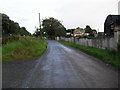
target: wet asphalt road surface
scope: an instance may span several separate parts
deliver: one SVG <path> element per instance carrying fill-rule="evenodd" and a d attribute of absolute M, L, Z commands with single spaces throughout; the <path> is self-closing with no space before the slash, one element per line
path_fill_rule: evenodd
<path fill-rule="evenodd" d="M 55 41 L 49 40 L 48 41 L 48 46 L 44 54 L 40 57 L 32 59 L 22 60 L 12 61 L 8 62 L 4 62 L 3 65 L 2 70 L 3 68 L 3 81 L 2 79 L 3 84 L 3 88 L 118 88 L 118 71 L 114 68 L 112 66 L 108 65 L 100 60 L 95 58 L 80 51 L 63 45 Z"/>

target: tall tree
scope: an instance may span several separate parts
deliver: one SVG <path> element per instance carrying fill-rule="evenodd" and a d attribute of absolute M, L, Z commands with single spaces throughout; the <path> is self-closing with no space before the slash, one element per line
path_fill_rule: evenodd
<path fill-rule="evenodd" d="M 73 31 L 76 29 L 67 29 L 66 32 L 66 37 L 71 37 L 73 33 Z"/>
<path fill-rule="evenodd" d="M 64 30 L 66 30 L 64 26 L 59 22 L 61 21 L 58 21 L 58 20 L 51 17 L 52 18 L 48 18 L 47 20 L 47 18 L 43 20 L 42 27 L 43 25 L 43 29 L 46 33 L 50 39 L 55 39 L 56 36 L 60 36 L 58 37 L 65 36 L 66 35 L 66 31 Z"/>
<path fill-rule="evenodd" d="M 39 37 L 41 32 L 40 31 L 38 27 L 34 27 L 36 28 L 36 30 L 33 34 L 34 36 Z"/>
<path fill-rule="evenodd" d="M 13 34 L 18 35 L 29 35 L 31 34 L 27 31 L 25 27 L 23 27 L 21 28 L 18 23 L 13 21 L 14 20 L 10 20 L 8 16 L 5 14 L 0 13 L 0 14 L 2 17 L 2 32 L 3 36 L 10 35 L 15 35 Z"/>
<path fill-rule="evenodd" d="M 2 34 L 5 35 L 7 33 L 9 33 L 9 18 L 6 14 L 2 14 L 0 13 L 2 17 Z"/>
<path fill-rule="evenodd" d="M 85 33 L 89 33 L 89 37 L 95 37 L 95 34 L 97 34 L 97 32 L 94 28 L 93 30 L 88 24 L 85 29 Z"/>
<path fill-rule="evenodd" d="M 19 31 L 21 32 L 19 34 L 22 36 L 27 35 L 25 36 L 30 36 L 31 34 L 27 31 L 25 27 L 21 27 Z"/>
<path fill-rule="evenodd" d="M 87 25 L 85 29 L 85 33 L 91 33 L 92 31 L 91 27 L 88 25 Z"/>

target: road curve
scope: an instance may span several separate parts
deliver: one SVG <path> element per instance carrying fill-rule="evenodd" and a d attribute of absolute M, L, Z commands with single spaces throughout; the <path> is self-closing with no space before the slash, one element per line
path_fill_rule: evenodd
<path fill-rule="evenodd" d="M 118 88 L 118 71 L 111 66 L 106 64 L 100 60 L 95 58 L 80 51 L 63 45 L 56 41 L 48 40 L 48 46 L 46 52 L 40 57 L 34 60 L 33 59 L 29 60 L 15 61 L 15 64 L 12 60 L 12 62 L 9 62 L 3 63 L 3 86 L 4 88 L 9 87 L 18 88 L 16 87 L 23 88 Z M 14 65 L 10 65 L 10 63 L 14 63 Z M 17 70 L 14 69 L 14 67 L 17 67 Z M 12 69 L 9 68 L 11 67 Z M 19 76 L 18 74 L 19 72 Z"/>

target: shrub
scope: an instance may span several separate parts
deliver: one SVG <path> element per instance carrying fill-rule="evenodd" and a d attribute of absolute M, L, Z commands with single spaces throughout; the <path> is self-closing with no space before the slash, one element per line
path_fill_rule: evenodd
<path fill-rule="evenodd" d="M 19 41 L 19 36 L 11 35 L 13 36 L 3 36 L 2 41 L 2 43 L 3 45 L 8 43 L 11 42 L 15 41 Z"/>

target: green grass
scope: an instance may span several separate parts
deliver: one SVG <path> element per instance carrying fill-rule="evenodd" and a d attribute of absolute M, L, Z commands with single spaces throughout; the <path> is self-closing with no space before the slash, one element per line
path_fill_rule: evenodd
<path fill-rule="evenodd" d="M 2 46 L 0 46 L 0 63 L 2 60 Z"/>
<path fill-rule="evenodd" d="M 116 67 L 116 68 L 120 70 L 120 54 L 118 52 L 105 50 L 96 48 L 92 48 L 79 45 L 65 41 L 61 40 L 58 42 L 60 42 L 66 45 L 76 48 L 85 52 L 98 58 L 104 61 L 105 62 L 110 64 Z"/>
<path fill-rule="evenodd" d="M 5 45 L 3 45 L 2 50 L 2 61 L 6 61 L 17 60 L 23 59 L 36 57 L 41 55 L 45 50 L 47 45 L 47 42 L 44 40 L 38 39 L 40 38 L 26 37 L 20 37 L 19 41 L 16 41 L 8 43 Z"/>

